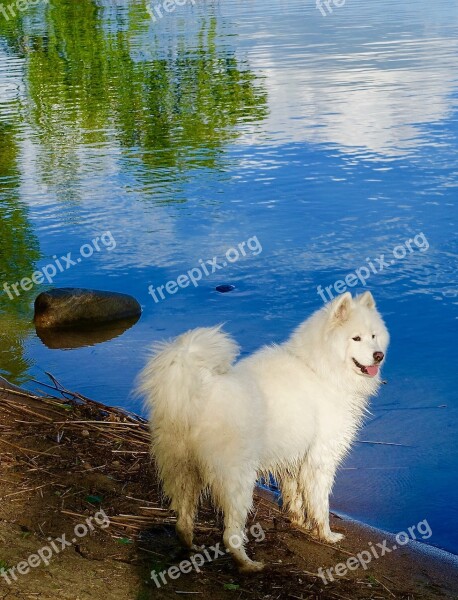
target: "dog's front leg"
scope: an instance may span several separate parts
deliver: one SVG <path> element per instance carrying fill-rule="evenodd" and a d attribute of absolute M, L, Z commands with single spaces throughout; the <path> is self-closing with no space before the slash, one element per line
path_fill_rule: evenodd
<path fill-rule="evenodd" d="M 320 540 L 335 543 L 344 538 L 343 534 L 331 532 L 329 521 L 329 497 L 333 483 L 337 465 L 335 461 L 320 458 L 312 456 L 308 457 L 302 467 L 299 480 L 303 496 L 304 506 L 306 510 L 307 518 L 305 527 Z"/>
<path fill-rule="evenodd" d="M 289 513 L 292 523 L 300 527 L 305 527 L 305 511 L 303 501 L 303 496 L 297 472 L 294 475 L 290 474 L 284 475 L 281 479 L 280 484 L 284 509 Z"/>

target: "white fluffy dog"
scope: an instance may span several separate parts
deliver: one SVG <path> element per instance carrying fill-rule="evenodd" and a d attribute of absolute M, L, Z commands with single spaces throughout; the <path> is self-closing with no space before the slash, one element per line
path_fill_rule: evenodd
<path fill-rule="evenodd" d="M 249 357 L 235 363 L 238 350 L 236 343 L 218 327 L 191 330 L 172 341 L 160 345 L 140 376 L 139 391 L 146 396 L 151 418 L 152 449 L 165 492 L 178 516 L 176 529 L 181 542 L 191 548 L 193 543 L 193 527 L 200 495 L 207 490 L 215 504 L 224 514 L 224 543 L 243 572 L 260 571 L 264 565 L 250 560 L 240 542 L 251 506 L 255 482 L 261 474 L 273 473 L 280 483 L 284 502 L 294 523 L 310 531 L 320 539 L 334 544 L 344 536 L 329 530 L 329 497 L 337 467 L 349 449 L 363 418 L 370 396 L 376 392 L 381 382 L 379 368 L 388 346 L 389 336 L 370 291 L 354 298 L 347 292 L 313 314 L 282 345 L 262 348 Z"/>

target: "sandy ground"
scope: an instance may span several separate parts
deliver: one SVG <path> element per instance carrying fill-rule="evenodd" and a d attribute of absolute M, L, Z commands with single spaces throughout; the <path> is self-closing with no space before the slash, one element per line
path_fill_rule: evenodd
<path fill-rule="evenodd" d="M 2 390 L 0 381 L 0 567 L 6 569 L 0 580 L 0 599 L 141 600 L 160 598 L 196 597 L 222 599 L 264 598 L 329 599 L 458 599 L 458 568 L 453 556 L 445 555 L 440 558 L 418 551 L 411 543 L 370 561 L 365 570 L 360 566 L 339 577 L 334 573 L 337 566 L 371 547 L 392 549 L 396 542 L 392 536 L 333 516 L 333 528 L 346 534 L 346 539 L 336 547 L 320 544 L 292 526 L 276 505 L 263 495 L 257 495 L 250 526 L 255 526 L 256 537 L 249 533 L 249 554 L 269 565 L 264 572 L 254 576 L 240 576 L 225 551 L 215 559 L 213 547 L 221 541 L 221 520 L 207 504 L 202 509 L 197 530 L 197 543 L 205 546 L 209 559 L 197 571 L 190 566 L 190 556 L 180 546 L 174 534 L 174 518 L 161 501 L 159 489 L 147 451 L 147 432 L 144 425 L 100 405 L 83 402 L 69 394 L 59 400 L 34 397 L 16 389 Z M 318 574 L 319 568 L 332 569 L 334 580 L 326 584 Z M 187 574 L 169 568 L 182 563 Z M 152 571 L 156 572 L 159 588 L 151 576 Z M 158 573 L 167 572 L 164 583 Z"/>

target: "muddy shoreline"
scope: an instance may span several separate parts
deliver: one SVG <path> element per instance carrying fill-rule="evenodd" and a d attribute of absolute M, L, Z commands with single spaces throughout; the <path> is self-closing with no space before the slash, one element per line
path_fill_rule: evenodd
<path fill-rule="evenodd" d="M 340 576 L 341 565 L 371 547 L 394 546 L 394 536 L 334 515 L 332 525 L 335 530 L 345 533 L 346 539 L 336 547 L 318 543 L 303 532 L 295 529 L 265 491 L 257 494 L 249 526 L 261 527 L 265 539 L 249 542 L 249 554 L 269 565 L 265 572 L 251 577 L 239 575 L 229 557 L 222 555 L 174 579 L 168 575 L 178 571 L 172 569 L 190 558 L 180 547 L 174 533 L 174 518 L 162 501 L 153 466 L 148 458 L 148 432 L 144 420 L 66 390 L 57 382 L 50 381 L 34 394 L 0 382 L 0 565 L 11 577 L 0 576 L 0 599 L 75 599 L 145 600 L 152 598 L 174 598 L 188 594 L 209 598 L 383 599 L 458 598 L 458 557 L 432 549 L 424 544 L 409 543 Z M 206 504 L 200 512 L 197 533 L 197 542 L 209 548 L 221 541 L 221 521 Z M 40 563 L 22 575 L 18 569 L 26 571 L 29 557 L 64 535 L 72 543 L 50 557 L 47 564 Z M 165 573 L 166 583 L 154 584 L 151 571 Z M 102 512 L 109 520 L 109 527 L 98 526 Z M 325 573 L 332 568 L 333 582 Z"/>

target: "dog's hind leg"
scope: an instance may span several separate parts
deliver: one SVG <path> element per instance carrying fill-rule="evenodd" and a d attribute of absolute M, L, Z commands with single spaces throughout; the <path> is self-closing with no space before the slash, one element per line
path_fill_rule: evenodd
<path fill-rule="evenodd" d="M 194 477 L 189 477 L 186 481 L 182 496 L 173 503 L 176 507 L 177 516 L 176 532 L 182 544 L 189 549 L 193 549 L 194 522 L 196 517 L 199 499 L 202 487 L 198 476 L 196 473 Z"/>
<path fill-rule="evenodd" d="M 224 516 L 224 528 L 223 540 L 226 548 L 237 564 L 240 572 L 245 573 L 252 573 L 261 571 L 264 567 L 263 563 L 251 560 L 246 553 L 244 546 L 246 538 L 245 533 L 246 520 L 252 506 L 254 486 L 257 474 L 253 471 L 242 475 L 238 472 L 234 478 L 226 477 L 216 485 L 212 484 L 212 491 L 216 502 L 223 512 Z"/>
<path fill-rule="evenodd" d="M 162 469 L 162 479 L 165 494 L 170 498 L 171 502 L 170 508 L 177 513 L 176 532 L 182 544 L 189 549 L 193 548 L 193 544 L 194 522 L 196 517 L 199 499 L 203 486 L 196 466 L 185 460 L 175 460 L 174 469 Z"/>

